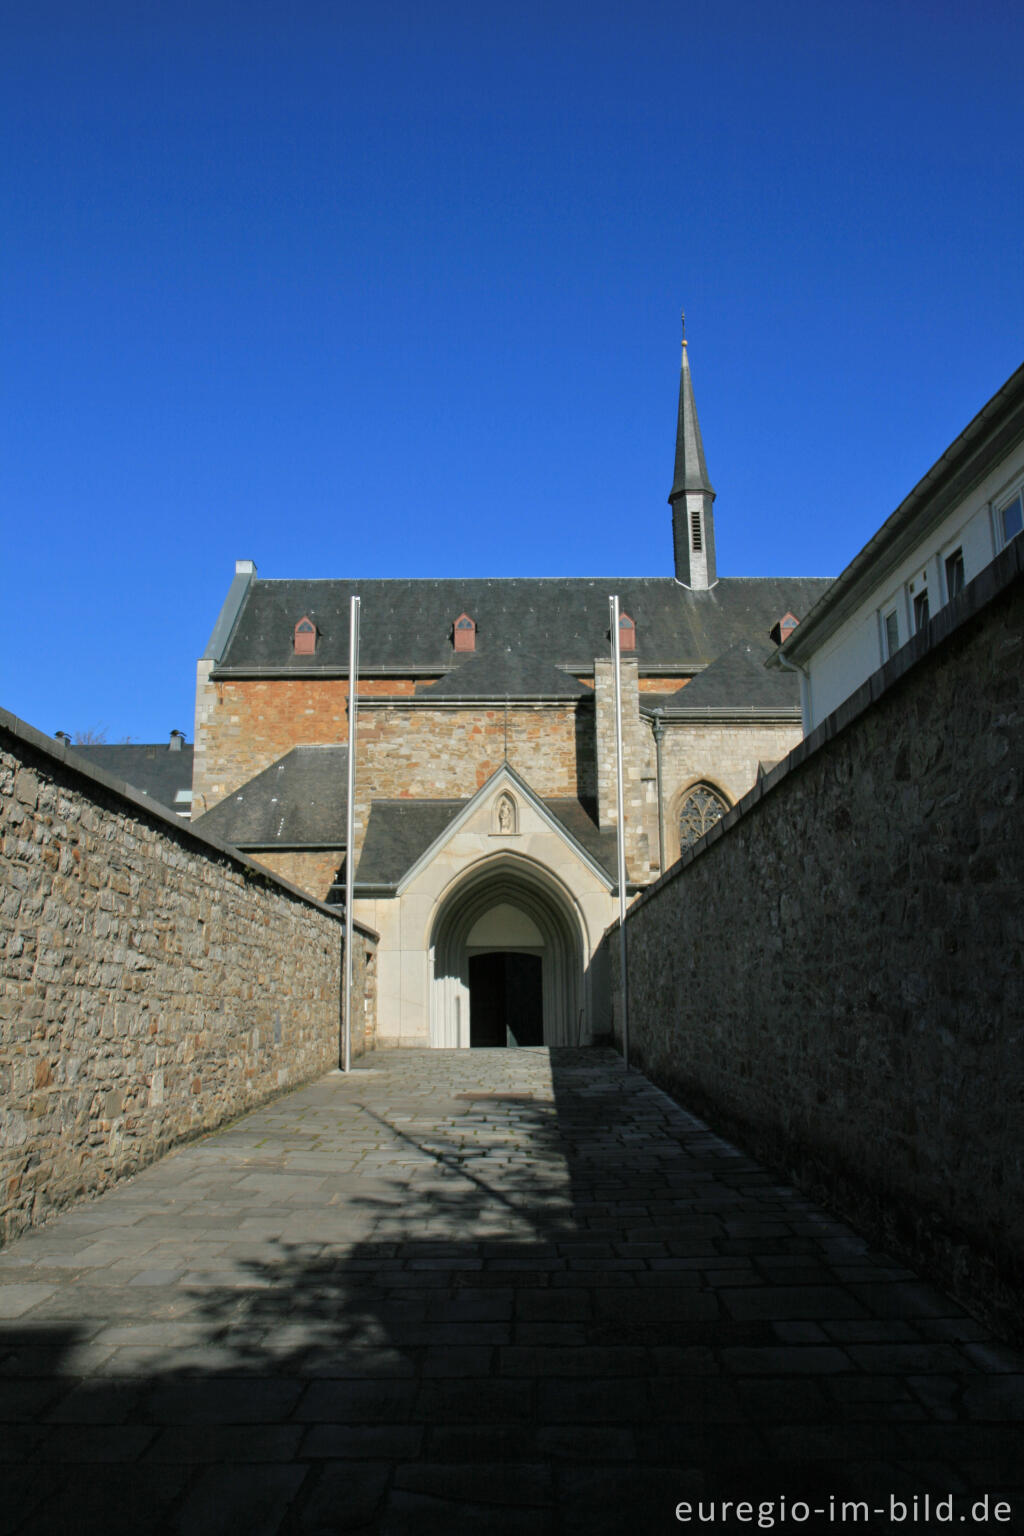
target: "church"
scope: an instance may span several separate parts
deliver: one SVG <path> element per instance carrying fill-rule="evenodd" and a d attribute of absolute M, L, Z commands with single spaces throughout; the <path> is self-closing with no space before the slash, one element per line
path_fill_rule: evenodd
<path fill-rule="evenodd" d="M 807 578 L 719 578 L 716 572 L 714 506 L 684 339 L 671 503 L 674 576 L 448 580 L 262 579 L 252 561 L 240 561 L 197 673 L 192 820 L 323 902 L 343 900 L 345 859 L 354 860 L 354 917 L 377 932 L 377 1046 L 574 1045 L 608 1033 L 611 1009 L 601 940 L 618 913 L 615 705 L 608 597 L 619 596 L 627 893 L 648 887 L 802 737 L 796 677 L 764 663 L 830 584 Z M 361 599 L 353 849 L 346 849 L 348 629 L 350 597 Z"/>

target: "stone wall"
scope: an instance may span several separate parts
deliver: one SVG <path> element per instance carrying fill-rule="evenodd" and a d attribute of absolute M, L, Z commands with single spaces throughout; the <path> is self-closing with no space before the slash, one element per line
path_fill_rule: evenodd
<path fill-rule="evenodd" d="M 347 743 L 347 679 L 210 680 L 202 674 L 210 663 L 201 661 L 197 696 L 192 813 L 197 817 L 298 745 Z M 500 765 L 506 756 L 506 715 L 503 706 L 405 707 L 398 703 L 362 709 L 358 721 L 358 791 L 362 802 L 374 797 L 469 798 Z M 582 709 L 573 704 L 509 706 L 507 722 L 508 759 L 542 796 L 595 795 L 593 705 L 587 699 Z M 371 699 L 407 691 L 399 679 L 360 681 L 360 698 Z M 356 826 L 365 830 L 365 806 Z"/>
<path fill-rule="evenodd" d="M 470 798 L 506 759 L 506 710 L 500 705 L 433 708 L 396 706 L 367 708 L 358 715 L 359 791 L 365 797 Z M 596 787 L 593 765 L 593 712 L 589 699 L 583 705 L 510 705 L 507 714 L 507 759 L 542 798 L 595 793 Z"/>
<path fill-rule="evenodd" d="M 101 1189 L 156 1157 L 176 1142 L 210 1129 L 280 1091 L 316 1076 L 338 1064 L 342 983 L 342 927 L 338 916 L 82 761 L 4 712 L 0 712 L 0 1228 L 6 1238 L 83 1195 Z M 373 1041 L 375 935 L 364 929 L 354 959 L 360 1015 L 353 1032 L 356 1051 Z"/>
<path fill-rule="evenodd" d="M 200 815 L 298 745 L 347 743 L 347 712 L 348 680 L 344 677 L 299 677 L 211 680 L 212 662 L 205 658 L 198 663 L 196 700 L 193 792 L 195 816 Z M 358 689 L 359 698 L 414 694 L 415 681 L 407 678 L 361 678 Z"/>
<path fill-rule="evenodd" d="M 253 850 L 249 855 L 253 861 L 264 866 L 281 879 L 322 901 L 327 899 L 344 859 L 343 846 L 334 849 L 302 850 Z"/>
<path fill-rule="evenodd" d="M 799 747 L 633 906 L 627 924 L 630 976 L 630 1048 L 636 1063 L 754 1151 L 831 1198 L 845 1213 L 943 1280 L 1005 1327 L 1024 1316 L 1024 1097 L 1021 795 L 1024 782 L 1021 683 L 1024 658 L 1024 551 L 1020 540 Z M 608 934 L 611 960 L 618 956 L 617 934 Z"/>
<path fill-rule="evenodd" d="M 653 745 L 649 726 L 639 717 L 638 668 L 635 660 L 623 659 L 620 671 L 622 731 L 624 846 L 627 879 L 645 882 L 651 875 L 650 804 L 646 786 L 654 786 Z M 597 792 L 599 823 L 604 829 L 617 827 L 617 769 L 615 715 L 615 662 L 598 659 L 595 663 L 595 714 Z M 656 803 L 653 821 L 656 829 Z"/>
<path fill-rule="evenodd" d="M 800 724 L 730 721 L 666 723 L 662 747 L 662 789 L 664 800 L 666 864 L 674 863 L 680 853 L 678 817 L 683 799 L 696 782 L 705 782 L 722 793 L 733 804 L 750 790 L 757 780 L 759 763 L 775 764 L 788 754 L 801 738 Z"/>

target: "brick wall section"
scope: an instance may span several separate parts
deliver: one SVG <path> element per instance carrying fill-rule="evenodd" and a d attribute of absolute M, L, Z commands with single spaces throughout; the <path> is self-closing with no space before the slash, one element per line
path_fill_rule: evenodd
<path fill-rule="evenodd" d="M 358 717 L 360 787 L 365 794 L 383 798 L 469 798 L 505 761 L 506 714 L 503 706 L 433 709 L 396 707 L 365 709 Z M 509 706 L 507 730 L 508 760 L 539 795 L 556 797 L 595 793 L 592 750 L 593 716 L 590 704 L 582 710 L 572 705 Z M 579 735 L 583 733 L 583 762 L 578 765 Z"/>
<path fill-rule="evenodd" d="M 661 675 L 645 677 L 640 676 L 638 687 L 641 694 L 648 693 L 660 695 L 672 694 L 678 692 L 692 680 L 689 675 L 678 674 L 674 676 Z"/>
<path fill-rule="evenodd" d="M 197 689 L 193 786 L 193 815 L 197 817 L 298 745 L 346 743 L 347 739 L 347 679 L 300 678 L 210 681 L 210 662 L 200 661 Z"/>
<path fill-rule="evenodd" d="M 210 681 L 207 661 L 199 662 L 193 788 L 193 815 L 201 814 L 298 745 L 347 743 L 347 679 L 271 679 Z M 463 798 L 471 796 L 505 760 L 505 712 L 502 707 L 404 708 L 400 705 L 365 709 L 359 716 L 359 789 L 367 797 Z M 575 705 L 510 707 L 508 714 L 508 758 L 542 796 L 595 795 L 593 719 L 589 704 L 580 712 Z M 370 680 L 360 684 L 360 698 L 394 695 L 402 691 L 396 679 Z"/>
<path fill-rule="evenodd" d="M 830 1196 L 847 1214 L 928 1269 L 1006 1328 L 1024 1317 L 1024 1101 L 1021 800 L 1024 778 L 1021 684 L 1024 655 L 1024 539 L 1011 548 L 753 791 L 685 859 L 638 899 L 627 921 L 631 994 L 630 1052 L 638 1064 L 759 1154 Z M 617 960 L 618 936 L 609 934 L 610 957 Z"/>
<path fill-rule="evenodd" d="M 344 850 L 340 847 L 332 850 L 263 850 L 253 851 L 248 855 L 255 862 L 269 869 L 279 878 L 310 894 L 319 901 L 325 901 L 334 883 L 336 875 L 343 864 Z"/>
<path fill-rule="evenodd" d="M 338 1065 L 343 931 L 337 916 L 95 770 L 81 767 L 38 733 L 0 711 L 0 1229 L 6 1238 L 83 1195 L 104 1188 L 185 1138 L 204 1132 L 284 1089 Z M 374 935 L 361 931 L 354 966 L 372 1007 L 361 997 L 356 1049 L 373 1036 Z"/>

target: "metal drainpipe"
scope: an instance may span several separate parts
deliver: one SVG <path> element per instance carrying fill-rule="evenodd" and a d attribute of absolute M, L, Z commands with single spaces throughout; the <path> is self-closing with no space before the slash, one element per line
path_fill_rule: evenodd
<path fill-rule="evenodd" d="M 664 734 L 664 725 L 659 708 L 655 713 L 653 729 L 656 751 L 656 784 L 658 819 L 659 851 L 659 873 L 663 875 L 665 871 L 665 839 L 664 810 L 662 790 L 662 745 Z"/>
<path fill-rule="evenodd" d="M 782 668 L 798 675 L 800 679 L 800 692 L 803 734 L 807 736 L 811 729 L 811 689 L 809 677 L 805 669 L 795 663 L 791 662 L 778 651 L 774 658 Z"/>

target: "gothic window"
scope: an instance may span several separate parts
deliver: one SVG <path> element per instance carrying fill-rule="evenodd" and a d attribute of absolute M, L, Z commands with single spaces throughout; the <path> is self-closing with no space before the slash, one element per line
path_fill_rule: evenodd
<path fill-rule="evenodd" d="M 462 613 L 455 621 L 453 630 L 454 648 L 456 652 L 470 652 L 475 650 L 476 623 L 467 613 Z"/>
<path fill-rule="evenodd" d="M 723 798 L 708 786 L 700 784 L 691 789 L 681 804 L 679 818 L 680 850 L 683 851 L 694 844 L 721 818 L 728 808 Z"/>
<path fill-rule="evenodd" d="M 791 612 L 787 612 L 769 631 L 770 636 L 777 645 L 783 644 L 795 630 L 799 621 Z"/>
<path fill-rule="evenodd" d="M 619 619 L 619 641 L 620 651 L 634 650 L 636 642 L 636 625 L 628 613 L 622 612 Z"/>
<path fill-rule="evenodd" d="M 317 633 L 316 626 L 307 616 L 303 616 L 294 627 L 293 641 L 294 653 L 301 655 L 315 655 Z"/>

